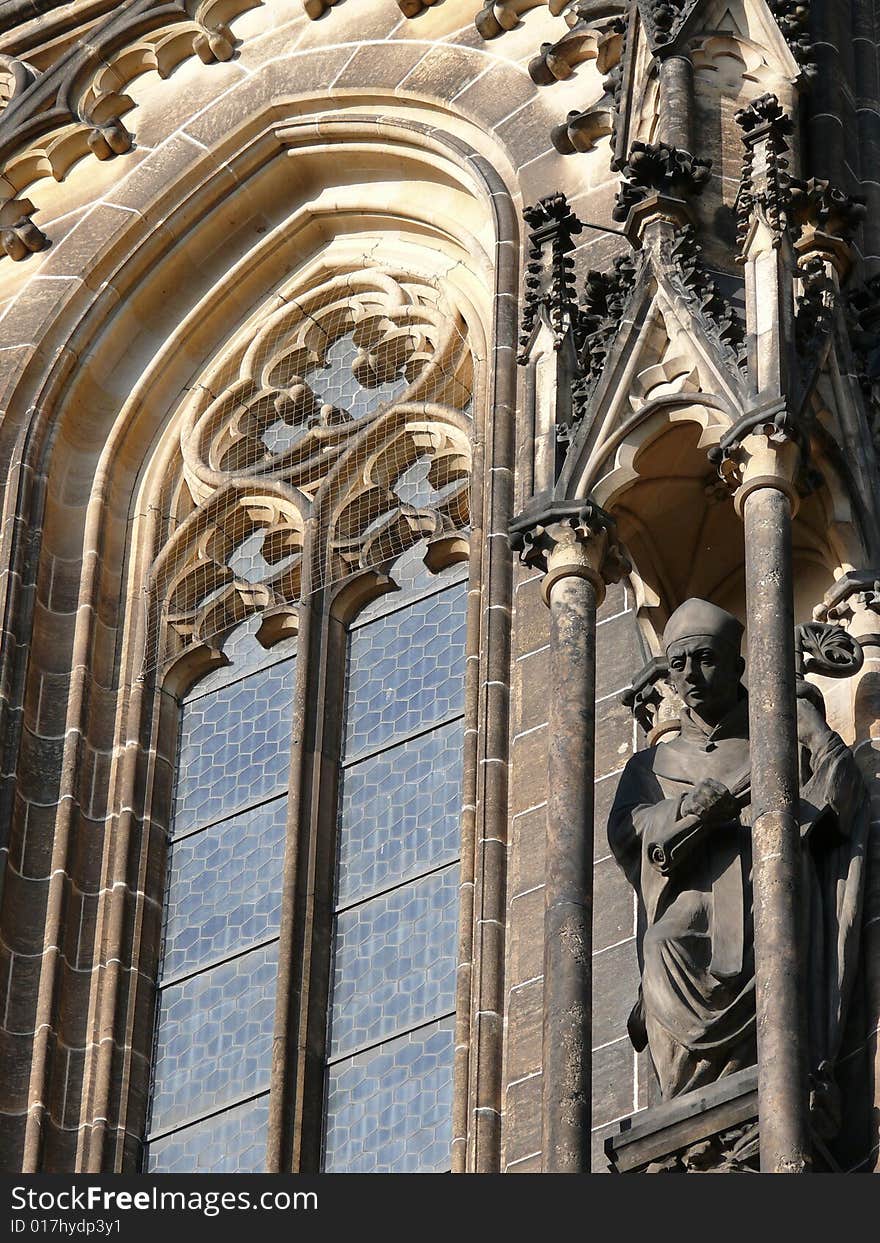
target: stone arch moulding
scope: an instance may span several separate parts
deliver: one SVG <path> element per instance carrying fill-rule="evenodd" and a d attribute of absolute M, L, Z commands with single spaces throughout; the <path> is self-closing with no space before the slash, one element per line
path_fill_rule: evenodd
<path fill-rule="evenodd" d="M 649 652 L 660 654 L 660 636 L 669 614 L 685 599 L 693 595 L 709 597 L 743 617 L 744 599 L 742 524 L 706 453 L 735 421 L 725 398 L 688 390 L 653 397 L 608 432 L 585 459 L 573 464 L 568 486 L 575 495 L 591 495 L 615 517 L 635 570 L 632 576 L 638 604 L 639 621 Z M 796 620 L 807 621 L 836 577 L 866 560 L 868 539 L 860 527 L 854 489 L 831 439 L 817 433 L 810 451 L 821 478 L 803 497 L 793 526 Z"/>
<path fill-rule="evenodd" d="M 314 212 L 289 212 L 292 151 L 307 189 L 317 190 L 320 155 L 373 151 L 429 172 L 443 191 L 410 215 L 405 248 L 432 247 L 455 268 L 454 235 L 472 260 L 460 270 L 473 331 L 484 325 L 482 376 L 474 407 L 474 473 L 485 480 L 472 513 L 471 626 L 481 658 L 469 663 L 472 752 L 466 760 L 463 874 L 454 1143 L 455 1168 L 497 1168 L 498 1122 L 477 1132 L 473 1118 L 499 1112 L 501 1052 L 479 1030 L 501 1031 L 486 1008 L 503 968 L 503 951 L 484 949 L 485 922 L 494 921 L 490 895 L 505 889 L 482 862 L 504 809 L 506 759 L 486 733 L 487 700 L 507 678 L 510 566 L 505 537 L 510 518 L 518 230 L 508 188 L 485 154 L 419 120 L 380 120 L 362 109 L 330 123 L 308 118 L 303 104 L 295 117 L 279 106 L 253 117 L 217 152 L 186 156 L 158 182 L 146 174 L 126 180 L 128 202 L 95 214 L 86 261 L 73 234 L 50 253 L 51 270 L 34 278 L 19 301 L 21 344 L 14 347 L 0 453 L 9 483 L 4 497 L 3 550 L 13 568 L 0 607 L 5 633 L 33 630 L 29 662 L 14 644 L 3 646 L 7 758 L 20 772 L 37 757 L 48 777 L 40 792 L 24 781 L 7 795 L 13 853 L 31 797 L 45 809 L 28 836 L 46 850 L 45 876 L 40 878 L 47 914 L 36 946 L 60 944 L 60 956 L 34 954 L 33 1005 L 23 1032 L 0 1033 L 7 1052 L 25 1070 L 21 1096 L 31 1104 L 9 1116 L 7 1162 L 20 1168 L 134 1169 L 147 1061 L 131 1048 L 149 1048 L 155 958 L 158 827 L 167 811 L 155 774 L 174 758 L 166 751 L 177 700 L 131 675 L 139 645 L 130 629 L 132 585 L 145 580 L 147 532 L 158 514 L 139 505 L 166 476 L 179 442 L 181 399 L 193 375 L 270 287 L 266 272 L 292 272 L 327 239 L 330 210 L 349 244 L 365 207 L 337 184 Z M 275 487 L 272 514 L 265 489 L 248 521 L 272 531 L 291 555 L 308 543 L 315 517 L 302 495 Z M 274 1068 L 275 1168 L 291 1168 L 285 1129 L 292 1115 L 287 1056 L 294 1057 L 296 1030 L 285 1026 L 288 1041 Z M 0 930 L 6 939 L 31 888 L 8 866 Z M 373 235 L 408 219 L 402 201 L 367 204 Z M 78 989 L 87 1031 L 57 1022 Z M 23 531 L 44 526 L 39 558 L 32 564 Z M 454 460 L 463 428 L 450 426 L 450 444 L 434 448 Z M 474 203 L 464 219 L 449 207 Z M 72 280 L 85 267 L 88 283 Z"/>

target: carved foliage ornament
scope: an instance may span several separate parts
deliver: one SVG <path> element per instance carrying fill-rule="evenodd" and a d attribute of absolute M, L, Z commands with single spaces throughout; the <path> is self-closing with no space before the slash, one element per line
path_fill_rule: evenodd
<path fill-rule="evenodd" d="M 631 208 L 654 192 L 681 199 L 701 192 L 710 178 L 711 161 L 699 158 L 663 142 L 654 144 L 637 141 L 632 144 L 626 161 L 621 169 L 623 179 L 612 214 L 614 220 L 625 221 Z"/>

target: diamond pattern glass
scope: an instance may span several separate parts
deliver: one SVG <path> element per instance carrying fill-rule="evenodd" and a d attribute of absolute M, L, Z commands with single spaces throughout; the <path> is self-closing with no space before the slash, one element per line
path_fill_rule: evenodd
<path fill-rule="evenodd" d="M 455 860 L 459 852 L 461 789 L 461 755 L 463 723 L 459 719 L 410 741 L 391 748 L 343 770 L 341 782 L 340 829 L 337 902 L 340 906 L 418 875 L 442 863 Z"/>
<path fill-rule="evenodd" d="M 152 1142 L 148 1149 L 147 1172 L 178 1173 L 260 1173 L 265 1167 L 266 1134 L 268 1123 L 268 1095 L 263 1095 L 213 1117 L 191 1125 Z"/>
<path fill-rule="evenodd" d="M 286 790 L 290 760 L 295 646 L 288 640 L 268 651 L 255 640 L 261 619 L 256 615 L 229 633 L 223 648 L 231 663 L 211 673 L 192 689 L 181 709 L 180 748 L 173 823 L 175 832 L 169 856 L 150 1126 L 155 1137 L 147 1146 L 147 1168 L 154 1172 L 259 1172 L 264 1166 L 271 1050 L 274 1021 L 281 883 L 287 814 Z M 259 550 L 253 540 L 238 551 L 258 564 Z"/>
<path fill-rule="evenodd" d="M 330 1172 L 382 1173 L 387 1172 L 441 1172 L 449 1169 L 451 1137 L 453 1040 L 454 1019 L 447 1018 L 339 1062 L 329 1068 L 328 1081 L 325 1169 Z"/>
<path fill-rule="evenodd" d="M 400 557 L 391 573 L 404 598 L 389 596 L 368 606 L 349 638 L 338 836 L 337 913 L 334 921 L 324 1162 L 326 1170 L 368 1172 L 432 1171 L 449 1169 L 456 933 L 458 916 L 464 632 L 467 585 L 458 566 L 439 580 L 425 568 L 422 547 Z M 403 482 L 416 496 L 425 483 L 416 467 Z"/>
<path fill-rule="evenodd" d="M 288 801 L 283 797 L 179 840 L 172 847 L 170 856 L 163 967 L 163 981 L 192 971 L 277 934 L 280 920 L 281 881 Z"/>
<path fill-rule="evenodd" d="M 289 773 L 295 660 L 288 660 L 187 703 L 182 712 L 178 775 L 172 830 L 177 835 L 220 818 L 286 789 Z"/>
<path fill-rule="evenodd" d="M 458 867 L 453 865 L 437 873 L 402 886 L 385 895 L 378 896 L 338 916 L 336 937 L 330 1053 L 333 1058 L 375 1042 L 441 1014 L 454 1006 L 455 962 L 447 949 L 455 943 L 458 902 Z"/>
<path fill-rule="evenodd" d="M 346 696 L 344 755 L 346 760 L 381 747 L 397 735 L 424 728 L 459 710 L 463 695 L 464 663 L 461 657 L 464 645 L 466 598 L 466 584 L 461 583 L 424 600 L 412 603 L 351 633 Z"/>
<path fill-rule="evenodd" d="M 184 698 L 186 702 L 192 701 L 220 688 L 239 681 L 246 675 L 263 668 L 277 664 L 296 654 L 296 638 L 286 639 L 266 649 L 256 639 L 256 633 L 262 622 L 262 617 L 258 614 L 251 617 L 233 629 L 222 643 L 222 649 L 230 663 L 214 670 L 198 681 Z"/>
<path fill-rule="evenodd" d="M 183 982 L 161 989 L 151 1128 L 159 1132 L 268 1088 L 277 968 L 277 941 L 203 972 Z"/>
<path fill-rule="evenodd" d="M 454 582 L 459 582 L 467 579 L 468 569 L 466 562 L 456 563 L 435 574 L 429 570 L 423 559 L 427 550 L 427 541 L 420 541 L 396 559 L 388 572 L 398 590 L 378 597 L 364 608 L 357 618 L 356 629 L 376 617 L 397 611 L 411 599 L 434 593 Z"/>

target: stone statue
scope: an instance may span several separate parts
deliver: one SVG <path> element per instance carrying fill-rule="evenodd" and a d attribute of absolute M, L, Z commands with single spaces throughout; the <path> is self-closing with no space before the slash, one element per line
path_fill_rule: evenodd
<path fill-rule="evenodd" d="M 640 912 L 638 946 L 642 988 L 627 1027 L 636 1050 L 649 1048 L 664 1100 L 712 1082 L 756 1062 L 756 1031 L 751 869 L 748 703 L 740 651 L 743 627 L 735 617 L 705 600 L 687 600 L 670 618 L 663 637 L 670 679 L 683 704 L 679 735 L 632 756 L 622 776 L 607 828 L 611 849 L 638 896 Z M 817 690 L 804 681 L 799 684 L 798 725 L 801 759 L 801 828 L 804 864 L 803 915 L 814 1113 L 834 1114 L 836 1099 L 833 1078 L 858 952 L 864 852 L 869 818 L 867 794 L 851 751 L 827 725 Z M 822 1133 L 831 1134 L 837 1128 L 829 1115 Z"/>

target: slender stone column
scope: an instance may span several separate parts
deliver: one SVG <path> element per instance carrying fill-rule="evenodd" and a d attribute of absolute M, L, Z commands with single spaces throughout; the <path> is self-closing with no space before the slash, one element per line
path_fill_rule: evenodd
<path fill-rule="evenodd" d="M 792 573 L 791 522 L 798 501 L 794 483 L 801 457 L 798 443 L 785 432 L 784 411 L 746 420 L 746 430 L 726 444 L 727 459 L 736 463 L 738 485 L 733 502 L 744 523 L 748 657 L 756 991 L 759 1120 L 762 1172 L 803 1173 L 810 1170 L 808 1060 L 800 929 L 802 863 L 799 820 L 799 773 Z"/>
<path fill-rule="evenodd" d="M 678 149 L 693 153 L 694 149 L 693 122 L 693 67 L 690 59 L 686 55 L 678 54 L 665 57 L 660 62 L 659 70 L 661 105 L 661 127 L 663 140 Z"/>
<path fill-rule="evenodd" d="M 513 544 L 526 564 L 539 566 L 546 574 L 542 593 L 550 611 L 550 681 L 546 867 L 545 881 L 542 1133 L 544 1172 L 579 1173 L 590 1171 L 591 1079 L 591 982 L 596 610 L 604 597 L 606 583 L 619 580 L 628 567 L 615 540 L 612 520 L 595 505 L 582 503 L 554 503 L 539 516 L 523 516 L 512 526 Z"/>

